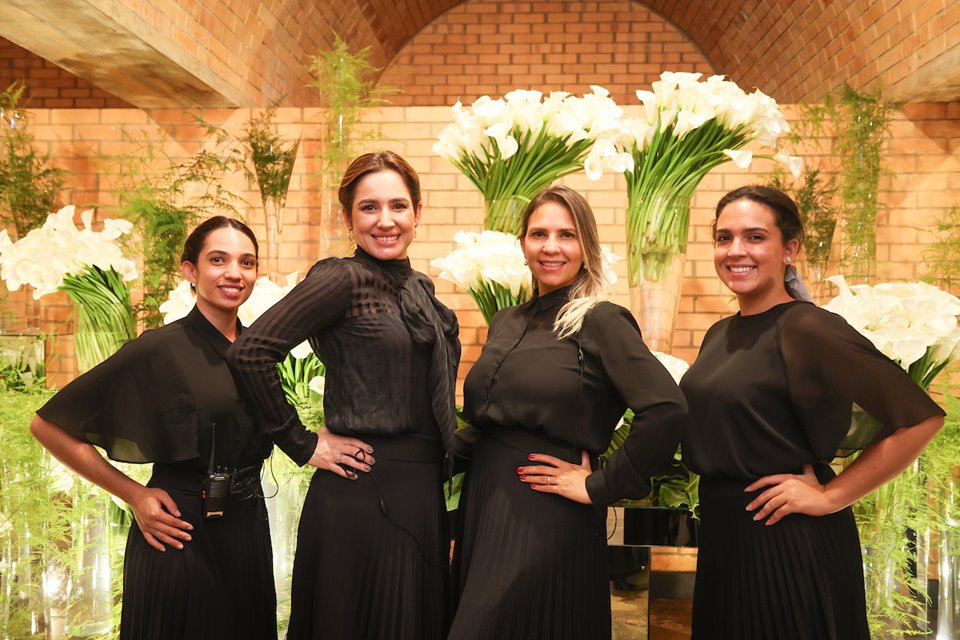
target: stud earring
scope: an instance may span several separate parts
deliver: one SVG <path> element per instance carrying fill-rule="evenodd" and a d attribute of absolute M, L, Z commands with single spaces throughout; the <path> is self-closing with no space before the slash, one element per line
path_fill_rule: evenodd
<path fill-rule="evenodd" d="M 785 260 L 786 264 L 790 265 L 792 262 L 792 257 L 786 257 Z"/>

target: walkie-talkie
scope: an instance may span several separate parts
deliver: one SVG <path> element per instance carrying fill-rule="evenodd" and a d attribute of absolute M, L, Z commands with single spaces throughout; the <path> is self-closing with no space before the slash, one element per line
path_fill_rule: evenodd
<path fill-rule="evenodd" d="M 202 484 L 201 491 L 203 517 L 209 519 L 221 517 L 224 515 L 227 498 L 231 485 L 232 475 L 229 471 L 215 470 L 214 461 L 216 434 L 216 423 L 211 423 L 212 438 L 210 456 L 207 475 Z"/>

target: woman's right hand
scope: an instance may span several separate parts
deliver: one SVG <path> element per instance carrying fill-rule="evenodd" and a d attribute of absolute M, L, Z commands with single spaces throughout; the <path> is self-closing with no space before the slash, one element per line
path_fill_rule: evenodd
<path fill-rule="evenodd" d="M 194 526 L 179 518 L 181 514 L 175 502 L 166 491 L 158 488 L 143 487 L 130 504 L 139 527 L 144 538 L 149 545 L 160 551 L 166 551 L 165 543 L 179 550 L 183 550 L 183 541 L 189 542 L 192 538 L 188 532 L 192 530 Z"/>
<path fill-rule="evenodd" d="M 335 434 L 323 429 L 317 432 L 318 439 L 316 448 L 308 463 L 313 467 L 330 471 L 345 478 L 353 480 L 358 478 L 357 471 L 369 472 L 375 460 L 372 454 L 374 449 L 369 445 L 355 438 Z"/>

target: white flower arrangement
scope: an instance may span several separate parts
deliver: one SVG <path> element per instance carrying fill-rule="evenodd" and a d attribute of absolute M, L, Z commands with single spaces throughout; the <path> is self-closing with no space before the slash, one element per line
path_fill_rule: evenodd
<path fill-rule="evenodd" d="M 125 220 L 104 219 L 102 232 L 92 230 L 93 209 L 81 213 L 82 229 L 74 223 L 75 207 L 70 205 L 49 216 L 42 227 L 32 230 L 16 242 L 12 242 L 5 230 L 0 230 L 0 277 L 11 292 L 25 285 L 32 286 L 35 300 L 59 290 L 65 291 L 74 303 L 77 316 L 77 326 L 74 337 L 78 371 L 86 371 L 105 359 L 136 335 L 135 319 L 127 283 L 138 276 L 135 263 L 125 257 L 117 241 L 132 230 L 132 223 Z"/>
<path fill-rule="evenodd" d="M 921 282 L 899 283 L 886 283 L 875 285 L 848 285 L 842 275 L 826 278 L 839 288 L 839 294 L 823 307 L 841 316 L 854 328 L 866 337 L 885 355 L 899 364 L 922 387 L 928 390 L 933 380 L 945 366 L 960 356 L 960 327 L 957 323 L 957 317 L 960 313 L 960 299 L 934 286 Z"/>
<path fill-rule="evenodd" d="M 775 149 L 774 154 L 762 156 L 784 163 L 796 177 L 802 170 L 802 160 L 788 155 L 776 148 L 781 137 L 789 131 L 789 126 L 774 100 L 758 90 L 748 94 L 722 76 L 712 76 L 701 82 L 699 73 L 676 73 L 667 71 L 652 86 L 652 90 L 638 90 L 636 94 L 643 104 L 643 115 L 638 118 L 622 118 L 619 135 L 612 141 L 597 142 L 586 167 L 588 177 L 598 178 L 605 169 L 623 172 L 627 178 L 628 198 L 629 279 L 631 285 L 640 285 L 646 280 L 660 280 L 669 268 L 671 256 L 686 251 L 689 222 L 689 203 L 698 184 L 710 170 L 730 160 L 745 170 L 754 158 L 753 152 L 742 148 L 752 141 Z"/>
<path fill-rule="evenodd" d="M 601 86 L 591 86 L 592 92 L 578 97 L 565 92 L 553 92 L 545 97 L 538 91 L 515 90 L 496 100 L 484 95 L 465 108 L 459 101 L 452 107 L 453 122 L 441 131 L 433 148 L 434 152 L 448 160 L 469 178 L 483 195 L 487 212 L 485 228 L 515 235 L 519 232 L 519 212 L 532 197 L 559 179 L 580 170 L 595 142 L 606 137 L 615 137 L 620 130 L 619 120 L 623 112 Z M 608 166 L 614 160 L 606 159 Z"/>
<path fill-rule="evenodd" d="M 17 291 L 24 285 L 32 286 L 35 300 L 59 290 L 67 276 L 81 274 L 92 266 L 104 272 L 114 270 L 125 281 L 135 280 L 138 275 L 135 263 L 125 257 L 117 240 L 132 231 L 132 223 L 126 220 L 106 219 L 103 223 L 103 230 L 98 232 L 92 230 L 93 209 L 81 213 L 82 228 L 78 229 L 74 221 L 75 206 L 69 205 L 50 215 L 42 227 L 32 230 L 16 242 L 11 240 L 6 230 L 0 230 L 0 275 L 9 291 Z"/>

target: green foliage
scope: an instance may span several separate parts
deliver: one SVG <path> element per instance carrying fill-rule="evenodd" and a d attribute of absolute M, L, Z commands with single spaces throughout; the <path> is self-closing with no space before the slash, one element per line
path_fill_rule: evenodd
<path fill-rule="evenodd" d="M 651 493 L 641 500 L 627 502 L 647 504 L 657 507 L 687 508 L 695 518 L 699 518 L 699 476 L 688 468 L 683 461 L 679 447 L 674 456 L 670 470 L 666 473 L 651 477 Z M 633 410 L 627 409 L 619 427 L 615 430 L 608 449 L 600 457 L 602 466 L 606 463 L 616 450 L 620 448 L 629 436 L 634 415 Z"/>
<path fill-rule="evenodd" d="M 34 336 L 25 336 L 8 335 L 0 337 L 0 391 L 15 391 L 25 393 L 40 391 L 45 387 L 44 341 L 42 337 Z"/>
<path fill-rule="evenodd" d="M 247 179 L 256 178 L 263 201 L 273 201 L 279 208 L 284 206 L 300 139 L 285 147 L 284 142 L 274 130 L 273 122 L 276 112 L 276 105 L 272 105 L 265 110 L 250 118 L 240 140 L 246 144 L 249 150 L 248 159 L 254 168 L 252 174 L 247 167 Z"/>
<path fill-rule="evenodd" d="M 799 181 L 788 181 L 786 172 L 779 170 L 775 172 L 770 184 L 790 195 L 798 206 L 805 233 L 803 244 L 803 249 L 816 281 L 821 281 L 826 274 L 831 252 L 833 238 L 837 223 L 838 211 L 832 206 L 831 199 L 834 193 L 833 178 L 825 175 L 820 167 L 805 169 Z"/>
<path fill-rule="evenodd" d="M 841 218 L 843 222 L 843 247 L 841 265 L 846 276 L 854 281 L 865 281 L 873 274 L 876 257 L 876 225 L 879 208 L 878 195 L 880 178 L 883 174 L 882 149 L 888 131 L 891 112 L 896 106 L 883 100 L 878 90 L 861 93 L 846 83 L 837 98 L 828 94 L 824 101 L 825 107 L 832 117 L 836 130 L 835 149 L 839 159 L 838 189 L 841 200 Z"/>
<path fill-rule="evenodd" d="M 143 244 L 143 302 L 135 309 L 148 328 L 160 326 L 163 318 L 159 308 L 180 278 L 180 258 L 184 242 L 189 232 L 200 219 L 218 214 L 242 217 L 236 206 L 244 201 L 223 186 L 223 176 L 236 170 L 240 165 L 238 158 L 226 146 L 229 141 L 217 132 L 214 151 L 204 149 L 186 160 L 175 160 L 163 152 L 165 137 L 133 139 L 125 134 L 125 140 L 135 145 L 130 153 L 100 159 L 119 177 L 113 192 L 119 203 L 120 215 L 135 222 Z"/>
<path fill-rule="evenodd" d="M 3 140 L 0 144 L 0 226 L 12 226 L 18 237 L 22 237 L 31 230 L 42 226 L 47 216 L 55 210 L 56 201 L 63 186 L 64 171 L 49 166 L 49 155 L 37 153 L 32 135 L 28 129 L 28 115 L 19 105 L 26 86 L 19 82 L 15 82 L 0 94 L 0 128 Z"/>
<path fill-rule="evenodd" d="M 309 69 L 316 80 L 308 85 L 317 89 L 325 112 L 326 143 L 320 157 L 324 190 L 333 189 L 339 184 L 343 171 L 356 154 L 356 146 L 363 141 L 380 138 L 378 133 L 368 131 L 360 127 L 363 111 L 387 104 L 386 96 L 397 91 L 395 88 L 376 86 L 376 75 L 380 70 L 369 62 L 370 46 L 352 54 L 347 44 L 338 34 L 334 34 L 334 45 L 329 51 L 321 51 L 311 58 Z"/>
<path fill-rule="evenodd" d="M 960 284 L 960 207 L 954 206 L 946 212 L 932 229 L 936 240 L 924 247 L 923 256 L 926 273 L 924 280 L 946 290 L 956 293 Z"/>

